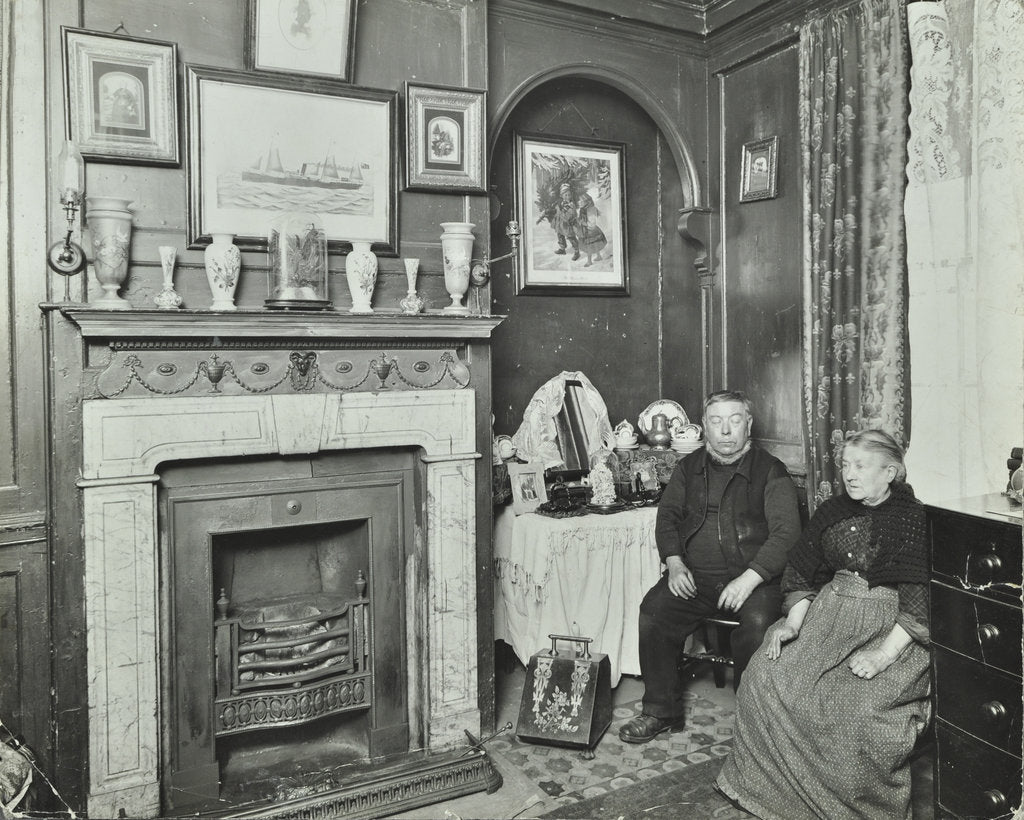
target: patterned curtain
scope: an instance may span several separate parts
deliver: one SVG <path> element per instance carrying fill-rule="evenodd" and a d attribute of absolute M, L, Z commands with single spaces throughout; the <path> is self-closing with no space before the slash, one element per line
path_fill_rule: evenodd
<path fill-rule="evenodd" d="M 1019 0 L 948 0 L 907 5 L 912 61 L 908 185 L 905 204 L 910 294 L 915 439 L 907 455 L 908 474 L 919 497 L 927 501 L 1004 490 L 1008 453 L 1024 439 L 1024 375 L 1020 361 L 1024 344 L 1024 4 Z"/>
<path fill-rule="evenodd" d="M 848 431 L 870 427 L 886 429 L 904 444 L 909 437 L 906 347 L 906 279 L 905 234 L 902 206 L 905 183 L 908 49 L 902 0 L 864 0 L 807 20 L 800 34 L 800 122 L 803 148 L 804 290 L 804 386 L 805 432 L 808 444 L 808 491 L 811 510 L 841 488 L 833 451 Z"/>

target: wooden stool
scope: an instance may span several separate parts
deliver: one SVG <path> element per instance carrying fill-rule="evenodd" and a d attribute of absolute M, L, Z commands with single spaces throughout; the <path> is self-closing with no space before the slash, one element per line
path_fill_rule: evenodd
<path fill-rule="evenodd" d="M 725 676 L 726 668 L 735 666 L 731 653 L 730 637 L 732 630 L 739 626 L 740 622 L 734 619 L 722 616 L 713 616 L 704 619 L 693 634 L 702 636 L 705 651 L 696 653 L 682 652 L 679 666 L 681 672 L 691 664 L 705 661 L 713 664 L 713 671 L 716 687 L 723 688 L 725 684 Z M 733 681 L 734 690 L 738 685 L 738 676 L 734 670 Z"/>

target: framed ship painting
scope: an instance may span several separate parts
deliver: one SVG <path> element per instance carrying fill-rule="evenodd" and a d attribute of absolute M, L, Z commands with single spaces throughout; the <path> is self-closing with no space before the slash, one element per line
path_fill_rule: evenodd
<path fill-rule="evenodd" d="M 620 143 L 515 133 L 514 167 L 517 207 L 523 229 L 516 289 L 516 294 L 628 295 L 624 161 L 625 146 Z"/>
<path fill-rule="evenodd" d="M 336 81 L 275 75 L 259 75 L 228 69 L 188 66 L 186 71 L 188 119 L 188 241 L 190 249 L 207 245 L 213 232 L 235 234 L 235 244 L 244 249 L 265 248 L 271 221 L 287 212 L 307 212 L 319 216 L 332 251 L 343 250 L 352 240 L 369 241 L 375 254 L 397 255 L 397 133 L 397 92 L 360 88 Z"/>

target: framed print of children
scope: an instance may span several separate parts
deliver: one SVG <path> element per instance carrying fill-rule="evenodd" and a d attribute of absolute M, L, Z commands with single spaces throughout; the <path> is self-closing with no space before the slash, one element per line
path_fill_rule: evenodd
<path fill-rule="evenodd" d="M 520 273 L 517 279 L 517 292 L 551 293 L 572 289 L 580 294 L 628 294 L 628 275 L 626 269 L 626 224 L 624 164 L 624 146 L 620 143 L 517 133 L 514 160 L 518 206 L 524 215 Z"/>

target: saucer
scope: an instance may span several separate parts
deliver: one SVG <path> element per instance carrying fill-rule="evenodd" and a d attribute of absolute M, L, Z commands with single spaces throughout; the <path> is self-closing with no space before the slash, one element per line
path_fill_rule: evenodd
<path fill-rule="evenodd" d="M 622 445 L 616 444 L 614 448 L 616 450 L 632 450 L 640 448 L 639 442 L 629 445 Z"/>

